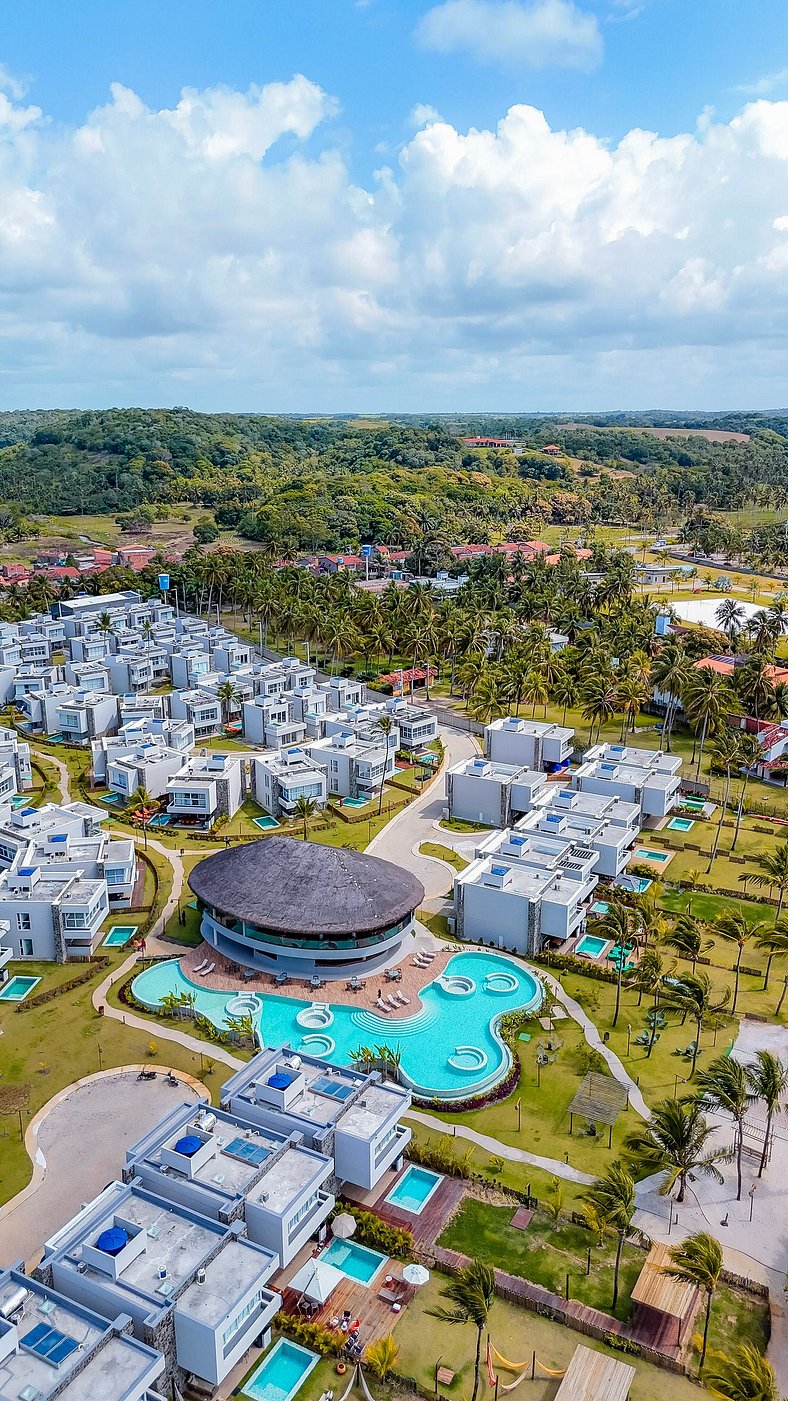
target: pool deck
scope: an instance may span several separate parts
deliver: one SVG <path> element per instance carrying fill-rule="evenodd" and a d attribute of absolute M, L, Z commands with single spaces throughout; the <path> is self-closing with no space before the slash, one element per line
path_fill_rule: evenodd
<path fill-rule="evenodd" d="M 394 1313 L 390 1301 L 381 1300 L 377 1293 L 384 1285 L 386 1274 L 400 1277 L 404 1262 L 392 1259 L 387 1261 L 369 1287 L 347 1277 L 343 1278 L 324 1305 L 311 1315 L 311 1322 L 327 1328 L 347 1310 L 361 1321 L 359 1335 L 365 1347 L 389 1335 L 416 1292 L 412 1286 L 404 1286 L 402 1294 L 402 1310 Z M 284 1269 L 272 1277 L 271 1286 L 282 1294 L 284 1312 L 298 1316 L 298 1304 L 301 1294 L 288 1288 L 288 1282 L 306 1262 L 319 1256 L 319 1251 L 310 1241 Z"/>
<path fill-rule="evenodd" d="M 384 1015 L 375 1004 L 379 989 L 385 994 L 401 990 L 410 1002 L 388 1013 L 392 1021 L 413 1016 L 421 1007 L 421 991 L 443 971 L 454 954 L 454 950 L 440 950 L 427 968 L 414 966 L 412 960 L 418 946 L 408 949 L 406 957 L 397 966 L 401 972 L 401 982 L 387 981 L 382 971 L 368 975 L 365 988 L 357 992 L 349 991 L 345 985 L 348 980 L 345 975 L 338 979 L 325 982 L 321 989 L 312 989 L 308 978 L 293 978 L 283 986 L 276 985 L 273 975 L 258 973 L 252 980 L 245 980 L 237 966 L 204 942 L 197 947 L 189 949 L 180 959 L 181 972 L 192 982 L 213 991 L 228 992 L 245 992 L 296 998 L 306 1001 L 319 1001 L 369 1010 Z M 193 970 L 207 958 L 216 964 L 214 971 L 205 978 Z"/>
<path fill-rule="evenodd" d="M 367 1191 L 348 1186 L 344 1188 L 343 1195 L 348 1201 L 373 1212 L 391 1225 L 410 1230 L 418 1248 L 427 1250 L 433 1245 L 456 1213 L 468 1190 L 467 1183 L 457 1178 L 443 1176 L 441 1181 L 419 1214 L 409 1213 L 385 1199 L 407 1170 L 409 1165 L 408 1160 L 400 1173 L 391 1169 L 386 1172 L 374 1189 Z"/>

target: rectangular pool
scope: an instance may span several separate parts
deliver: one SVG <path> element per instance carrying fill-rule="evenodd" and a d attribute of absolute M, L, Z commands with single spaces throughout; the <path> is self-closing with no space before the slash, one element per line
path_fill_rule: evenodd
<path fill-rule="evenodd" d="M 113 926 L 106 937 L 103 942 L 104 946 L 115 947 L 122 946 L 136 934 L 138 926 Z"/>
<path fill-rule="evenodd" d="M 23 1001 L 40 981 L 40 977 L 27 977 L 18 975 L 11 978 L 0 990 L 0 1000 L 9 1001 Z"/>
<path fill-rule="evenodd" d="M 590 907 L 590 913 L 598 916 L 608 914 L 610 907 L 608 902 L 600 900 L 596 900 Z"/>
<path fill-rule="evenodd" d="M 318 1355 L 288 1339 L 279 1338 L 260 1365 L 244 1385 L 241 1394 L 250 1397 L 255 1401 L 291 1401 L 319 1360 Z"/>
<path fill-rule="evenodd" d="M 575 948 L 575 953 L 579 955 L 594 959 L 599 958 L 602 952 L 610 941 L 606 938 L 586 934 L 582 936 Z"/>
<path fill-rule="evenodd" d="M 386 1261 L 385 1255 L 353 1242 L 335 1238 L 319 1258 L 333 1266 L 348 1277 L 364 1285 L 369 1285 Z"/>
<path fill-rule="evenodd" d="M 163 828 L 169 825 L 170 821 L 170 815 L 166 814 L 156 814 L 149 819 L 147 824 L 148 828 Z"/>
<path fill-rule="evenodd" d="M 672 853 L 663 852 L 645 848 L 638 848 L 635 853 L 635 859 L 640 858 L 658 863 L 665 863 L 671 859 Z"/>
<path fill-rule="evenodd" d="M 356 809 L 365 807 L 373 800 L 370 798 L 343 798 L 341 805 L 344 808 Z"/>
<path fill-rule="evenodd" d="M 694 827 L 694 820 L 680 817 L 674 817 L 668 824 L 668 829 L 684 832 L 688 832 Z"/>
<path fill-rule="evenodd" d="M 405 1172 L 395 1184 L 385 1200 L 401 1210 L 417 1215 L 421 1213 L 425 1206 L 439 1186 L 443 1179 L 440 1174 L 410 1164 Z"/>
<path fill-rule="evenodd" d="M 275 818 L 270 816 L 258 817 L 252 819 L 253 823 L 261 830 L 266 831 L 279 828 L 280 824 Z"/>

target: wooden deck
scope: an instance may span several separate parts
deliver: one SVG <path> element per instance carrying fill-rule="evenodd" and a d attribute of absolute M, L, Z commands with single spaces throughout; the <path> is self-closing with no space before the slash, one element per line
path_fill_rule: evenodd
<path fill-rule="evenodd" d="M 400 1209 L 386 1201 L 386 1197 L 401 1174 L 387 1174 L 375 1198 L 369 1194 L 362 1205 L 388 1223 L 411 1232 L 418 1248 L 423 1249 L 431 1247 L 437 1240 L 448 1222 L 452 1218 L 466 1193 L 466 1184 L 461 1180 L 445 1176 L 419 1215 Z M 407 1171 L 407 1160 L 403 1171 Z"/>
<path fill-rule="evenodd" d="M 387 1272 L 399 1277 L 403 1262 L 390 1261 L 370 1287 L 366 1287 L 353 1280 L 346 1278 L 333 1292 L 327 1303 L 310 1316 L 311 1321 L 329 1329 L 335 1320 L 341 1318 L 344 1311 L 349 1310 L 353 1320 L 360 1318 L 360 1326 L 357 1335 L 364 1347 L 389 1335 L 415 1293 L 412 1288 L 403 1292 L 401 1311 L 394 1311 L 391 1304 L 378 1298 L 378 1289 L 382 1288 Z M 298 1305 L 301 1294 L 286 1287 L 282 1291 L 283 1311 L 299 1317 Z"/>

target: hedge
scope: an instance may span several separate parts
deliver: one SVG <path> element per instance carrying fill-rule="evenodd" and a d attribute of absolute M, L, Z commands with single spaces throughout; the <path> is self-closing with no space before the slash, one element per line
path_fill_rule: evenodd
<path fill-rule="evenodd" d="M 110 961 L 108 957 L 102 956 L 97 956 L 85 961 L 85 965 L 79 973 L 57 986 L 29 997 L 15 1007 L 16 1013 L 23 1013 L 48 1003 L 59 996 L 87 983 L 98 973 L 109 967 Z"/>

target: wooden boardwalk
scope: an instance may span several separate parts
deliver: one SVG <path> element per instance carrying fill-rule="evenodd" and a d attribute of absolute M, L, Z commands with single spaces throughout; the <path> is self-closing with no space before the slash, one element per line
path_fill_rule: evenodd
<path fill-rule="evenodd" d="M 311 1321 L 329 1329 L 335 1320 L 341 1318 L 344 1311 L 349 1310 L 353 1320 L 360 1318 L 360 1327 L 357 1335 L 364 1347 L 390 1334 L 415 1292 L 412 1288 L 402 1293 L 402 1311 L 393 1311 L 391 1303 L 379 1299 L 377 1291 L 383 1286 L 386 1274 L 400 1276 L 403 1262 L 391 1260 L 381 1271 L 377 1279 L 369 1288 L 351 1279 L 345 1278 L 332 1293 L 328 1302 L 312 1315 L 299 1314 L 298 1304 L 302 1294 L 286 1287 L 282 1291 L 283 1311 L 294 1316 L 311 1317 Z"/>
<path fill-rule="evenodd" d="M 466 1185 L 462 1180 L 443 1176 L 441 1183 L 427 1203 L 421 1213 L 417 1215 L 400 1209 L 384 1199 L 391 1189 L 391 1182 L 387 1183 L 385 1189 L 375 1201 L 367 1207 L 388 1224 L 411 1231 L 418 1249 L 428 1249 L 436 1242 L 448 1222 L 452 1218 L 466 1193 Z"/>

